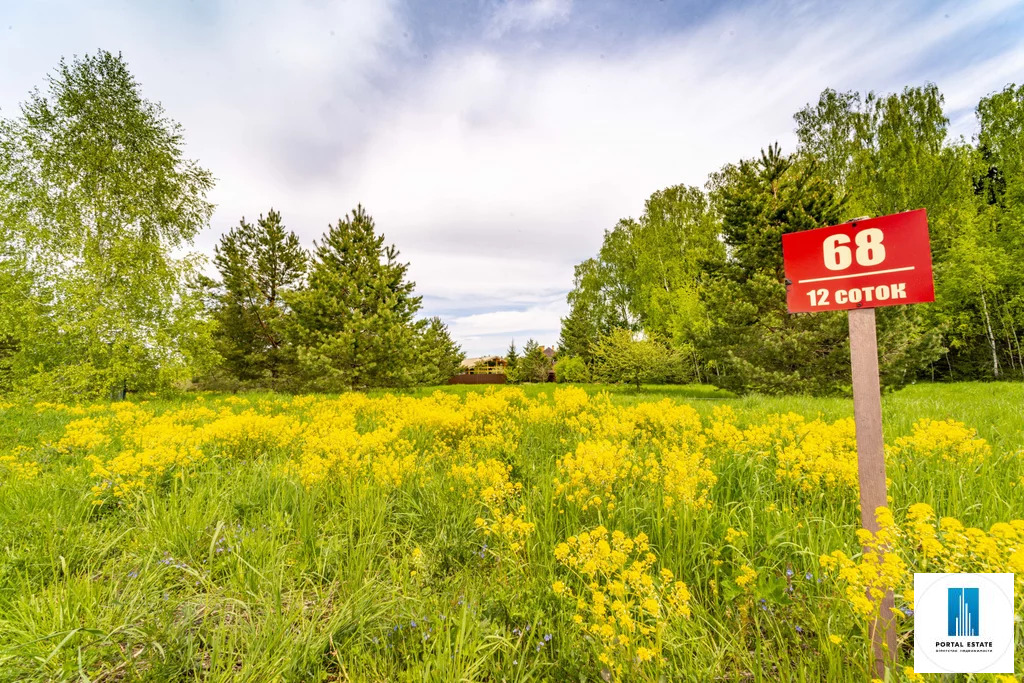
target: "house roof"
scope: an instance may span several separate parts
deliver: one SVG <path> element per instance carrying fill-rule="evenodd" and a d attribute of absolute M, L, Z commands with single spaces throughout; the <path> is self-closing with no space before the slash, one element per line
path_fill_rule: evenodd
<path fill-rule="evenodd" d="M 482 363 L 491 362 L 500 362 L 504 365 L 505 361 L 503 357 L 494 355 L 496 356 L 486 356 L 467 358 L 461 362 L 461 367 L 466 368 L 472 368 Z"/>

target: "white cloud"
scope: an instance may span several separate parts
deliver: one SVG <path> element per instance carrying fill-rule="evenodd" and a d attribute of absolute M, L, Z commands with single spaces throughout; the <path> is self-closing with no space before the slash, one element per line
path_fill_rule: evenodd
<path fill-rule="evenodd" d="M 488 32 L 491 37 L 499 37 L 513 31 L 536 31 L 562 25 L 568 21 L 572 10 L 572 0 L 506 0 L 494 14 L 489 25 Z"/>
<path fill-rule="evenodd" d="M 558 325 L 561 317 L 565 312 L 565 304 L 559 300 L 532 307 L 523 310 L 498 311 L 453 318 L 452 329 L 465 336 L 490 334 L 496 328 L 513 334 L 548 329 Z"/>
<path fill-rule="evenodd" d="M 708 173 L 776 141 L 793 145 L 792 114 L 826 88 L 886 91 L 932 79 L 942 88 L 952 109 L 967 107 L 1020 72 L 1020 47 L 1001 53 L 979 44 L 974 62 L 962 65 L 936 56 L 971 32 L 996 24 L 1011 5 L 1004 0 L 930 7 L 923 16 L 899 3 L 813 11 L 775 3 L 727 11 L 699 26 L 655 37 L 626 34 L 612 55 L 589 49 L 500 48 L 485 40 L 439 44 L 422 60 L 400 5 L 373 0 L 317 4 L 225 5 L 198 31 L 194 22 L 69 3 L 61 12 L 35 4 L 16 17 L 0 44 L 0 61 L 14 65 L 0 82 L 0 104 L 6 113 L 54 67 L 60 56 L 103 48 L 123 51 L 148 97 L 161 100 L 170 115 L 185 124 L 189 150 L 220 179 L 212 198 L 219 206 L 211 229 L 197 243 L 206 251 L 239 217 L 277 208 L 307 244 L 358 202 L 365 204 L 390 242 L 397 243 L 425 300 L 425 314 L 442 313 L 472 354 L 503 350 L 512 336 L 555 342 L 573 265 L 597 251 L 603 231 L 625 216 L 638 214 L 651 191 L 677 183 L 703 184 Z M 569 2 L 540 1 L 504 3 L 490 20 L 489 31 L 511 35 L 572 24 Z M 969 134 L 968 118 L 954 122 Z"/>
<path fill-rule="evenodd" d="M 1001 90 L 1008 84 L 1015 81 L 1020 85 L 1024 72 L 1024 46 L 1019 46 L 1007 52 L 991 57 L 948 76 L 936 80 L 945 95 L 946 111 L 965 110 L 972 110 L 977 106 L 979 97 Z"/>
<path fill-rule="evenodd" d="M 793 144 L 792 114 L 826 87 L 891 89 L 904 86 L 907 44 L 890 36 L 903 30 L 898 13 L 871 24 L 882 27 L 848 36 L 849 15 L 812 27 L 782 27 L 780 19 L 755 14 L 727 16 L 686 36 L 672 36 L 611 59 L 595 54 L 501 54 L 474 46 L 450 53 L 433 63 L 406 93 L 415 106 L 398 109 L 380 121 L 356 162 L 360 175 L 343 186 L 345 195 L 361 197 L 393 238 L 412 254 L 441 242 L 450 249 L 443 257 L 413 258 L 414 273 L 423 292 L 439 291 L 469 307 L 506 300 L 517 303 L 538 285 L 570 287 L 571 265 L 597 251 L 603 231 L 624 215 L 637 215 L 650 191 L 680 182 L 702 185 L 708 173 L 777 140 Z M 911 31 L 909 44 L 924 52 L 960 29 L 991 19 L 1003 5 L 974 6 L 950 19 L 934 19 Z M 510 336 L 509 315 L 473 318 Z M 557 324 L 552 323 L 546 338 L 557 338 Z M 977 95 L 970 82 L 958 86 Z"/>
<path fill-rule="evenodd" d="M 61 56 L 84 55 L 103 49 L 123 53 L 145 96 L 161 102 L 170 117 L 184 125 L 188 153 L 213 172 L 218 182 L 210 198 L 219 206 L 211 228 L 196 241 L 199 248 L 210 252 L 219 234 L 246 215 L 264 212 L 272 205 L 283 211 L 287 222 L 310 240 L 356 203 L 328 189 L 314 197 L 310 187 L 336 188 L 343 171 L 354 170 L 343 162 L 374 125 L 374 112 L 384 104 L 373 80 L 391 77 L 394 63 L 409 50 L 394 0 L 354 0 L 342 3 L 297 3 L 275 0 L 258 4 L 190 3 L 192 11 L 210 12 L 208 17 L 157 16 L 141 5 L 107 6 L 97 3 L 69 3 L 58 11 L 44 2 L 26 6 L 19 15 L 0 22 L 11 26 L 0 46 L 0 62 L 23 65 L 8 82 L 0 81 L 0 104 L 6 114 L 53 70 Z"/>
<path fill-rule="evenodd" d="M 557 332 L 552 336 L 551 332 L 560 326 L 560 320 L 567 312 L 567 305 L 563 296 L 552 300 L 516 310 L 505 310 L 454 317 L 448 323 L 453 336 L 461 340 L 465 352 L 471 357 L 502 352 L 514 338 L 520 349 L 529 338 L 534 338 L 543 345 L 554 345 L 557 341 Z"/>
<path fill-rule="evenodd" d="M 519 257 L 479 252 L 448 253 L 435 251 L 407 250 L 402 253 L 402 258 L 410 261 L 410 276 L 418 285 L 419 290 L 433 297 L 454 302 L 452 308 L 499 308 L 517 304 L 528 304 L 565 292 L 571 284 L 571 269 L 568 276 L 558 260 L 551 260 L 540 252 L 535 257 Z M 431 283 L 429 287 L 422 283 Z"/>

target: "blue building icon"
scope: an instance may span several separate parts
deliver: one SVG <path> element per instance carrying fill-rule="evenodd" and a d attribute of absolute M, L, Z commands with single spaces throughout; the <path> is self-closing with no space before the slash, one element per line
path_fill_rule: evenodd
<path fill-rule="evenodd" d="M 979 636 L 979 588 L 948 588 L 948 623 L 947 632 L 949 636 Z"/>

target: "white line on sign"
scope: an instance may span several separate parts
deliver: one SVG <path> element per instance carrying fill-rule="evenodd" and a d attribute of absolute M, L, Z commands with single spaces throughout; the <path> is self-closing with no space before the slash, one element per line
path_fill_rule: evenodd
<path fill-rule="evenodd" d="M 842 279 L 850 279 L 859 277 L 915 270 L 914 266 L 898 268 L 860 273 L 848 275 L 842 275 L 800 280 L 796 281 L 800 284 Z"/>

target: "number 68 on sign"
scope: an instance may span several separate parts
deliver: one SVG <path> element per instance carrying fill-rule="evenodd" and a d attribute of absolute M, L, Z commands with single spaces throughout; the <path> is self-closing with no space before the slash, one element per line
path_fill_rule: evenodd
<path fill-rule="evenodd" d="M 922 209 L 908 212 L 783 235 L 782 242 L 787 288 L 788 311 L 792 313 L 837 310 L 927 302 L 935 300 L 926 212 Z"/>

